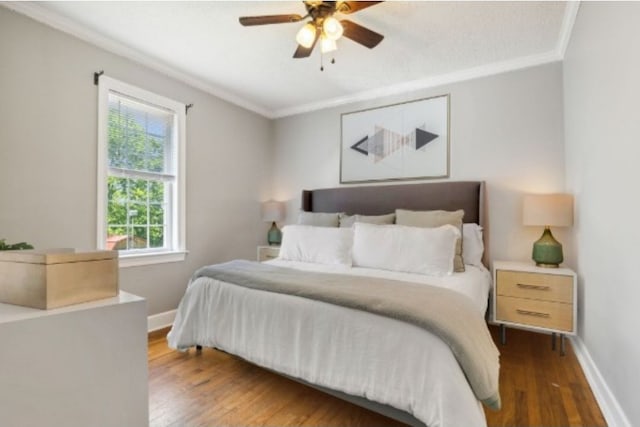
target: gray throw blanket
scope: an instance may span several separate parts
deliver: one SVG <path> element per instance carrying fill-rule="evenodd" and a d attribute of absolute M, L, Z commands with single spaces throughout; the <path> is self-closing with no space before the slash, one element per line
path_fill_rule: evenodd
<path fill-rule="evenodd" d="M 379 314 L 416 325 L 438 336 L 449 346 L 463 370 L 476 397 L 490 408 L 499 409 L 501 405 L 499 390 L 499 354 L 482 316 L 467 297 L 450 290 L 438 287 L 377 278 L 301 271 L 248 261 L 237 260 L 226 263 L 204 267 L 195 272 L 192 279 L 204 276 L 244 287 L 298 296 Z"/>

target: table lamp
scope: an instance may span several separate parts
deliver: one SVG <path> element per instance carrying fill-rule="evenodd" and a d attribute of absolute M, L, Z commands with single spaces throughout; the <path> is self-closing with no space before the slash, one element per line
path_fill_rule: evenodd
<path fill-rule="evenodd" d="M 263 202 L 261 208 L 263 221 L 268 222 L 272 222 L 272 225 L 268 232 L 267 239 L 269 245 L 278 245 L 281 243 L 282 235 L 276 224 L 277 221 L 282 221 L 285 216 L 285 204 L 282 202 L 270 200 L 269 201 Z"/>
<path fill-rule="evenodd" d="M 569 194 L 538 194 L 534 195 L 525 195 L 523 205 L 523 225 L 530 226 L 545 226 L 542 237 L 533 244 L 532 258 L 537 266 L 544 267 L 557 268 L 563 261 L 562 245 L 553 236 L 549 227 L 567 227 L 573 225 L 573 197 Z"/>

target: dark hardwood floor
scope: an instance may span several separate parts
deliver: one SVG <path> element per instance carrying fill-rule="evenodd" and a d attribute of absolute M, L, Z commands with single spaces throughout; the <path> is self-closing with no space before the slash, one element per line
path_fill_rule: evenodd
<path fill-rule="evenodd" d="M 149 378 L 150 422 L 151 427 L 171 426 L 401 426 L 402 424 L 252 365 L 236 357 L 211 349 L 205 349 L 201 352 L 176 352 L 167 347 L 165 338 L 167 329 L 149 334 Z M 506 346 L 498 345 L 501 352 L 501 376 L 500 383 L 503 406 L 502 411 L 485 410 L 489 426 L 581 426 L 600 427 L 606 424 L 569 343 L 564 358 L 551 350 L 549 336 L 518 330 L 508 329 Z M 492 333 L 497 343 L 498 330 L 492 327 Z"/>

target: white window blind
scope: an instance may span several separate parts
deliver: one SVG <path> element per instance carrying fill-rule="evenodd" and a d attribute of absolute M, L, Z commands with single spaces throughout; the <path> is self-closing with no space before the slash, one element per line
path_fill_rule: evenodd
<path fill-rule="evenodd" d="M 99 136 L 101 141 L 99 165 L 103 166 L 99 185 L 103 188 L 102 204 L 98 211 L 104 215 L 99 220 L 99 247 L 121 251 L 122 256 L 184 251 L 184 173 L 180 156 L 184 151 L 184 128 L 184 105 L 103 76 L 100 81 L 101 96 Z"/>

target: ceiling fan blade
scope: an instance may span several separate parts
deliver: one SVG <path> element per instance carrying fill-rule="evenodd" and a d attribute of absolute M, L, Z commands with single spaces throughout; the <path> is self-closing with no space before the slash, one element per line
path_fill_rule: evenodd
<path fill-rule="evenodd" d="M 347 20 L 342 20 L 341 23 L 344 29 L 343 36 L 348 38 L 362 45 L 371 49 L 378 45 L 383 40 L 384 36 L 351 21 Z"/>
<path fill-rule="evenodd" d="M 341 1 L 337 7 L 338 11 L 345 14 L 349 14 L 357 12 L 360 10 L 370 7 L 383 2 L 384 1 Z"/>
<path fill-rule="evenodd" d="M 298 45 L 298 47 L 295 52 L 293 56 L 293 58 L 304 58 L 309 57 L 313 50 L 319 38 L 320 34 L 319 30 L 317 33 L 316 31 L 316 36 L 313 43 L 310 48 L 306 48 L 301 45 Z"/>
<path fill-rule="evenodd" d="M 304 18 L 300 15 L 296 14 L 291 14 L 287 15 L 274 15 L 258 16 L 240 17 L 239 22 L 244 26 L 252 26 L 259 25 L 274 24 L 296 22 L 301 20 Z"/>

